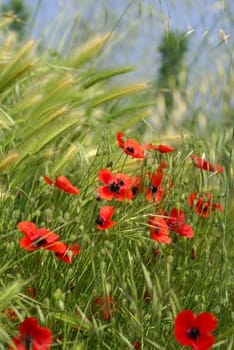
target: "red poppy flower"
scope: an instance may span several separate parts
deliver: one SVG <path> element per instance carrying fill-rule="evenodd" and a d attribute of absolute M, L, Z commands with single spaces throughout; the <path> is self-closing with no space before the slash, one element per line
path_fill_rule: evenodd
<path fill-rule="evenodd" d="M 49 230 L 44 228 L 40 228 L 38 229 L 34 223 L 30 222 L 21 222 L 17 225 L 19 229 L 25 236 L 26 237 L 21 238 L 20 243 L 21 247 L 27 250 L 33 251 L 38 249 L 43 248 L 47 250 L 51 250 L 57 252 L 63 251 L 64 247 L 62 242 L 58 242 L 59 236 L 53 232 Z"/>
<path fill-rule="evenodd" d="M 126 142 L 123 138 L 124 134 L 120 132 L 118 132 L 117 135 L 117 140 L 119 144 L 120 148 L 122 148 L 126 154 L 131 156 L 135 158 L 145 158 L 144 152 L 143 148 L 140 143 L 133 139 L 127 139 Z"/>
<path fill-rule="evenodd" d="M 31 298 L 33 298 L 34 299 L 36 295 L 36 289 L 33 287 L 27 287 L 25 291 L 25 294 Z"/>
<path fill-rule="evenodd" d="M 147 150 L 156 150 L 160 152 L 161 153 L 167 153 L 174 152 L 175 150 L 174 148 L 168 145 L 162 144 L 161 144 L 157 146 L 155 146 L 151 144 L 147 144 L 143 147 Z"/>
<path fill-rule="evenodd" d="M 148 177 L 150 181 L 150 184 L 146 192 L 146 199 L 150 202 L 154 201 L 157 203 L 159 203 L 163 195 L 163 188 L 161 185 L 163 177 L 163 174 L 160 168 L 154 174 L 148 173 Z"/>
<path fill-rule="evenodd" d="M 215 211 L 217 208 L 219 212 L 222 212 L 224 209 L 223 205 L 219 203 L 212 203 L 211 207 L 211 211 Z"/>
<path fill-rule="evenodd" d="M 19 319 L 16 313 L 13 309 L 6 308 L 3 312 L 7 317 L 8 321 L 9 320 L 15 321 Z"/>
<path fill-rule="evenodd" d="M 167 163 L 165 161 L 161 161 L 161 162 L 158 167 L 158 170 L 160 170 L 164 169 L 168 167 Z"/>
<path fill-rule="evenodd" d="M 16 349 L 21 350 L 30 350 L 28 349 L 37 350 L 47 350 L 51 348 L 52 342 L 52 338 L 53 338 L 51 330 L 45 327 L 40 327 L 36 319 L 32 317 L 27 317 L 19 326 L 19 331 L 20 335 L 12 339 L 13 343 L 14 343 L 15 347 L 9 347 L 10 350 Z"/>
<path fill-rule="evenodd" d="M 185 346 L 191 346 L 192 350 L 207 350 L 211 348 L 215 340 L 214 336 L 209 333 L 216 329 L 217 325 L 217 321 L 214 315 L 207 312 L 201 313 L 196 317 L 193 312 L 189 310 L 184 310 L 176 316 L 174 327 L 174 334 L 177 341 L 181 344 Z"/>
<path fill-rule="evenodd" d="M 111 200 L 115 198 L 120 201 L 122 201 L 125 199 L 131 200 L 133 196 L 131 189 L 132 182 L 131 178 L 127 175 L 122 173 L 112 174 L 112 172 L 108 169 L 104 168 L 99 171 L 99 180 L 104 183 L 108 185 L 106 186 L 100 186 L 97 188 L 97 192 L 99 196 L 99 198 L 107 200 Z"/>
<path fill-rule="evenodd" d="M 100 212 L 99 217 L 97 220 L 97 229 L 102 230 L 104 230 L 110 228 L 116 224 L 116 222 L 114 221 L 110 221 L 110 220 L 114 214 L 114 207 L 112 206 L 105 206 L 101 208 L 100 207 Z"/>
<path fill-rule="evenodd" d="M 195 257 L 195 252 L 193 248 L 191 251 L 191 259 L 193 259 L 194 261 Z"/>
<path fill-rule="evenodd" d="M 131 185 L 130 187 L 132 192 L 133 198 L 135 198 L 138 192 L 142 182 L 142 178 L 138 176 L 134 176 L 132 177 L 131 178 Z"/>
<path fill-rule="evenodd" d="M 166 219 L 166 221 L 168 225 L 170 230 L 175 232 L 182 236 L 184 236 L 188 238 L 192 238 L 194 236 L 194 232 L 191 226 L 187 224 L 184 224 L 185 220 L 185 216 L 184 212 L 180 209 L 179 211 L 175 208 L 174 207 L 171 211 L 170 217 Z M 165 216 L 167 216 L 167 213 L 164 213 Z"/>
<path fill-rule="evenodd" d="M 216 165 L 214 164 L 209 162 L 208 160 L 204 159 L 203 158 L 193 154 L 191 157 L 192 161 L 193 161 L 193 165 L 198 168 L 208 171 L 214 172 L 216 171 L 220 173 L 224 172 L 223 171 L 223 169 L 220 165 Z"/>
<path fill-rule="evenodd" d="M 80 252 L 80 246 L 78 244 L 74 244 L 71 246 L 70 247 L 66 244 L 64 244 L 64 251 L 62 252 L 56 253 L 56 257 L 62 261 L 66 263 L 71 264 L 75 256 L 79 254 Z"/>
<path fill-rule="evenodd" d="M 136 343 L 135 341 L 133 345 L 134 349 L 139 350 L 141 349 L 141 346 L 140 342 L 136 341 Z"/>
<path fill-rule="evenodd" d="M 202 196 L 197 193 L 193 193 L 189 195 L 188 200 L 188 204 L 193 207 L 197 215 L 207 218 L 209 217 L 211 211 L 215 211 L 216 209 L 220 212 L 222 212 L 224 209 L 223 205 L 222 205 L 218 203 L 212 203 L 212 194 L 210 193 L 205 194 Z"/>
<path fill-rule="evenodd" d="M 54 186 L 63 191 L 72 194 L 80 194 L 80 190 L 76 187 L 72 185 L 68 179 L 64 176 L 57 177 L 56 175 L 56 181 L 53 181 L 49 178 L 47 176 L 43 176 L 43 179 L 50 185 L 54 184 Z"/>
<path fill-rule="evenodd" d="M 162 218 L 155 216 L 150 216 L 149 219 L 148 224 L 151 226 L 150 229 L 151 238 L 161 243 L 165 243 L 169 244 L 171 243 L 171 239 L 169 236 L 169 229 L 167 224 L 165 220 Z"/>
<path fill-rule="evenodd" d="M 117 303 L 115 302 L 111 296 L 99 296 L 99 297 L 95 299 L 92 305 L 92 312 L 93 312 L 101 317 L 104 321 L 108 321 L 111 317 L 113 317 L 115 312 Z"/>
<path fill-rule="evenodd" d="M 188 204 L 191 206 L 193 206 L 195 211 L 197 215 L 202 216 L 206 218 L 208 218 L 210 214 L 210 202 L 211 194 L 207 197 L 207 201 L 201 196 L 200 198 L 197 193 L 193 193 L 189 195 L 188 200 Z"/>

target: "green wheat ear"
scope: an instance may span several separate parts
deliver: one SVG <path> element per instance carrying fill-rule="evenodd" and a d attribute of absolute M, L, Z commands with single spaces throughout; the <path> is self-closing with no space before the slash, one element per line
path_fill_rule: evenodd
<path fill-rule="evenodd" d="M 19 157 L 19 154 L 17 152 L 13 151 L 12 151 L 3 158 L 0 161 L 0 172 L 3 172 L 14 165 L 17 161 Z"/>
<path fill-rule="evenodd" d="M 8 43 L 7 40 L 3 46 L 2 54 L 8 57 L 5 61 L 0 74 L 0 93 L 7 92 L 7 88 L 13 87 L 18 82 L 25 77 L 28 76 L 30 72 L 32 72 L 36 60 L 28 57 L 32 52 L 34 46 L 34 42 L 30 41 L 23 46 L 19 51 L 17 51 L 9 45 L 9 41 Z"/>
<path fill-rule="evenodd" d="M 135 104 L 118 110 L 118 101 L 123 100 L 127 97 L 148 90 L 147 83 L 135 83 L 131 85 L 115 87 L 113 83 L 110 89 L 109 81 L 116 76 L 131 72 L 134 67 L 122 67 L 107 69 L 96 67 L 96 58 L 105 48 L 107 41 L 114 40 L 114 36 L 108 33 L 90 40 L 83 44 L 78 50 L 74 50 L 68 58 L 53 57 L 53 63 L 49 55 L 37 57 L 37 43 L 29 41 L 19 48 L 13 34 L 9 31 L 9 35 L 5 35 L 0 56 L 2 67 L 0 74 L 0 100 L 2 105 L 0 113 L 0 124 L 7 130 L 3 149 L 9 148 L 13 141 L 14 151 L 11 155 L 3 154 L 0 164 L 0 171 L 14 167 L 16 176 L 20 176 L 17 169 L 20 165 L 20 172 L 24 172 L 28 165 L 38 167 L 38 162 L 45 163 L 53 158 L 52 173 L 66 168 L 75 157 L 74 146 L 87 142 L 89 148 L 96 147 L 98 133 L 87 134 L 89 129 L 95 128 L 101 134 L 106 124 L 106 129 L 111 125 L 111 129 L 118 128 L 116 121 L 127 115 L 132 114 L 131 127 L 149 115 L 149 111 L 144 111 L 146 104 L 139 105 L 137 113 Z M 117 106 L 106 118 L 96 119 L 96 114 L 101 115 L 106 106 L 111 106 L 111 102 Z M 51 146 L 57 148 L 59 143 L 59 148 L 50 159 L 46 158 L 47 151 Z M 0 28 L 6 26 L 9 20 L 4 19 L 0 24 Z M 130 124 L 125 117 L 125 122 L 121 122 L 122 126 L 126 123 L 125 130 Z M 83 151 L 78 155 L 83 158 Z M 61 143 L 61 139 L 67 141 Z M 13 157 L 13 153 L 18 155 Z"/>
<path fill-rule="evenodd" d="M 77 54 L 74 54 L 73 58 L 70 58 L 72 59 L 68 61 L 68 66 L 75 68 L 79 68 L 83 65 L 90 61 L 96 55 L 97 55 L 110 38 L 111 37 L 110 33 L 109 33 L 104 34 L 104 35 L 93 38 L 87 42 L 81 47 L 78 50 Z"/>

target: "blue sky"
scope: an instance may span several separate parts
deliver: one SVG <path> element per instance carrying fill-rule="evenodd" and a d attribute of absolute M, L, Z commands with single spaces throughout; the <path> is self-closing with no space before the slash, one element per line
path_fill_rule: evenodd
<path fill-rule="evenodd" d="M 36 19 L 33 26 L 32 35 L 37 38 L 43 35 L 49 41 L 54 28 L 60 19 L 60 35 L 62 35 L 75 18 L 79 18 L 80 24 L 76 33 L 78 45 L 84 37 L 84 25 L 88 27 L 91 34 L 103 33 L 112 29 L 115 24 L 119 21 L 115 29 L 115 45 L 107 48 L 110 59 L 113 63 L 128 65 L 134 64 L 137 70 L 136 76 L 149 78 L 151 74 L 150 67 L 156 66 L 160 59 L 157 50 L 160 41 L 166 30 L 175 30 L 189 33 L 190 49 L 188 56 L 188 61 L 206 65 L 211 68 L 212 59 L 223 57 L 224 61 L 228 59 L 234 38 L 231 37 L 228 43 L 214 50 L 215 46 L 220 42 L 219 29 L 223 28 L 226 33 L 232 34 L 234 27 L 234 18 L 229 19 L 227 10 L 224 5 L 227 4 L 234 14 L 234 1 L 190 0 L 134 0 L 128 8 L 123 18 L 119 20 L 129 2 L 125 0 L 84 0 L 41 0 Z M 36 0 L 26 0 L 33 14 L 38 3 Z M 55 39 L 50 45 L 56 44 Z M 46 35 L 49 30 L 49 37 Z"/>
<path fill-rule="evenodd" d="M 234 43 L 233 39 L 234 27 L 234 0 L 83 0 L 24 0 L 30 9 L 34 20 L 28 26 L 28 37 L 37 40 L 41 38 L 45 49 L 49 47 L 51 51 L 56 51 L 63 54 L 70 51 L 65 51 L 67 43 L 72 42 L 77 48 L 89 38 L 114 30 L 113 38 L 105 45 L 103 54 L 98 56 L 97 64 L 107 68 L 123 66 L 134 66 L 135 71 L 119 77 L 115 77 L 114 84 L 128 84 L 132 82 L 151 82 L 156 80 L 161 60 L 158 50 L 162 37 L 170 30 L 187 33 L 189 40 L 189 50 L 186 57 L 186 62 L 188 69 L 188 83 L 186 87 L 186 94 L 191 106 L 187 106 L 186 115 L 191 115 L 200 111 L 208 118 L 220 121 L 223 97 L 231 71 Z M 230 36 L 227 42 L 219 45 L 221 39 L 219 33 L 220 29 Z"/>
<path fill-rule="evenodd" d="M 103 56 L 105 60 L 104 65 L 112 66 L 121 65 L 125 66 L 134 65 L 136 70 L 130 75 L 128 79 L 150 79 L 155 76 L 160 63 L 160 57 L 157 49 L 163 36 L 168 29 L 188 33 L 190 46 L 187 59 L 190 70 L 195 75 L 204 74 L 204 70 L 215 71 L 218 60 L 225 66 L 229 64 L 233 45 L 234 21 L 234 0 L 135 0 L 131 1 L 123 0 L 25 0 L 26 4 L 30 7 L 32 15 L 38 9 L 30 35 L 37 39 L 43 37 L 44 42 L 54 50 L 59 50 L 58 43 L 63 35 L 68 34 L 68 42 L 71 35 L 76 35 L 77 47 L 86 39 L 88 35 L 92 36 L 110 31 L 115 27 L 115 34 L 111 45 L 107 45 Z M 218 46 L 220 40 L 219 33 L 220 27 L 230 36 L 228 43 Z M 73 34 L 71 29 L 75 19 L 79 23 Z"/>

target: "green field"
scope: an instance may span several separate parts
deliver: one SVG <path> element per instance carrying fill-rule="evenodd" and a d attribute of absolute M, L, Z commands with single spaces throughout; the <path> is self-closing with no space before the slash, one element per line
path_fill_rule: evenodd
<path fill-rule="evenodd" d="M 233 63 L 231 49 L 229 57 L 230 65 L 219 66 L 218 79 L 223 85 L 216 85 L 212 71 L 203 75 L 203 80 L 194 82 L 189 78 L 187 70 L 182 65 L 177 83 L 173 72 L 167 77 L 162 64 L 160 75 L 165 78 L 153 81 L 128 79 L 135 75 L 133 66 L 108 66 L 105 57 L 117 38 L 110 32 L 93 36 L 77 47 L 71 46 L 66 55 L 48 50 L 45 44 L 27 39 L 19 41 L 15 32 L 9 28 L 13 16 L 2 16 L 0 20 L 0 200 L 1 209 L 0 318 L 0 349 L 40 350 L 55 349 L 71 350 L 180 349 L 207 350 L 211 348 L 232 350 L 234 341 L 233 217 L 234 213 L 233 186 Z M 196 315 L 203 313 L 212 320 L 190 323 L 185 320 L 183 340 L 178 342 L 175 328 L 177 315 L 188 309 Z M 61 36 L 60 48 L 65 45 Z M 30 323 L 25 327 L 24 319 Z"/>

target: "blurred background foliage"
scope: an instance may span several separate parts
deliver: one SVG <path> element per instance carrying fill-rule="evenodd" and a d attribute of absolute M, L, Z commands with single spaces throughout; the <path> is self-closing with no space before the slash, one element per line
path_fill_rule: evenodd
<path fill-rule="evenodd" d="M 91 1 L 77 2 L 72 0 L 56 2 L 21 0 L 7 0 L 1 2 L 1 73 L 0 80 L 1 105 L 0 122 L 3 128 L 2 159 L 0 165 L 0 169 L 4 170 L 8 163 L 15 163 L 18 167 L 27 164 L 27 160 L 38 168 L 38 161 L 42 164 L 49 164 L 52 175 L 65 169 L 75 159 L 84 160 L 84 144 L 88 155 L 93 155 L 101 137 L 108 135 L 113 136 L 119 130 L 139 133 L 143 141 L 168 142 L 178 142 L 178 134 L 198 140 L 207 140 L 203 150 L 213 150 L 213 157 L 229 165 L 229 153 L 232 148 L 233 108 L 233 38 L 229 34 L 234 27 L 232 14 L 233 3 L 229 1 L 210 1 L 206 4 L 196 4 L 183 1 L 177 7 L 173 0 L 153 2 L 149 0 L 145 1 L 101 1 L 97 4 Z M 42 162 L 44 156 L 50 163 Z M 40 154 L 39 158 L 34 156 Z"/>
<path fill-rule="evenodd" d="M 10 0 L 2 4 L 1 9 L 2 15 L 11 17 L 12 19 L 11 23 L 9 25 L 9 29 L 12 30 L 17 33 L 18 37 L 20 40 L 24 38 L 27 28 L 27 23 L 30 17 L 30 14 L 28 6 L 21 0 Z"/>
<path fill-rule="evenodd" d="M 14 13 L 14 21 L 20 38 L 23 32 L 25 40 L 34 37 L 37 41 L 37 49 L 44 56 L 48 54 L 53 57 L 66 57 L 71 56 L 73 50 L 98 34 L 102 35 L 107 32 L 112 34 L 101 52 L 97 55 L 92 63 L 93 67 L 115 68 L 119 66 L 134 66 L 134 73 L 123 76 L 109 82 L 111 84 L 134 81 L 147 81 L 151 90 L 137 98 L 137 101 L 147 99 L 152 108 L 150 120 L 154 135 L 159 130 L 171 129 L 171 133 L 187 126 L 196 125 L 202 136 L 210 132 L 210 128 L 219 125 L 231 127 L 233 122 L 232 118 L 233 100 L 230 88 L 232 73 L 232 64 L 233 38 L 229 36 L 234 26 L 232 13 L 234 5 L 232 1 L 209 1 L 205 3 L 182 0 L 178 6 L 173 0 L 163 1 L 131 1 L 101 0 L 97 3 L 89 0 L 84 2 L 71 0 L 54 2 L 23 0 L 3 0 L 2 5 L 2 12 Z M 167 107 L 173 104 L 173 109 Z M 170 126 L 167 125 L 170 117 Z"/>

